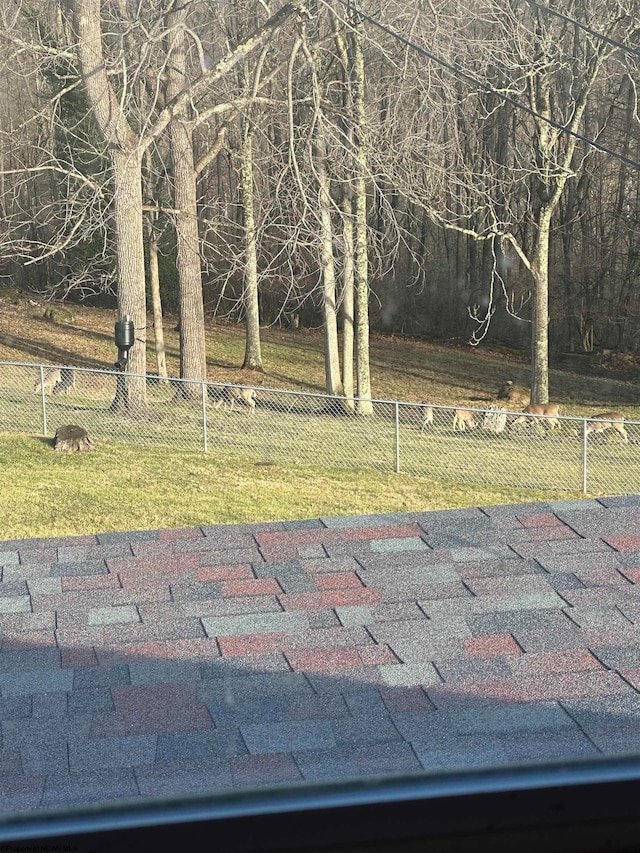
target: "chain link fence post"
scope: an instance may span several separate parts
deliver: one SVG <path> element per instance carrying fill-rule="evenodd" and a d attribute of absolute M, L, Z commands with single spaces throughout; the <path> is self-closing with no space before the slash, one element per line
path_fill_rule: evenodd
<path fill-rule="evenodd" d="M 203 439 L 203 451 L 206 453 L 208 449 L 207 419 L 207 386 L 205 382 L 201 382 L 202 394 L 202 417 Z"/>
<path fill-rule="evenodd" d="M 587 422 L 585 418 L 583 421 L 583 449 L 582 447 L 583 463 L 582 467 L 583 469 L 582 487 L 583 495 L 587 493 Z"/>
<path fill-rule="evenodd" d="M 400 474 L 400 440 L 399 417 L 399 404 L 396 400 L 395 405 L 395 472 Z"/>
<path fill-rule="evenodd" d="M 46 404 L 46 392 L 44 378 L 44 368 L 41 364 L 39 368 L 40 372 L 40 386 L 41 394 L 42 416 L 42 421 L 43 435 L 46 436 L 48 432 Z"/>

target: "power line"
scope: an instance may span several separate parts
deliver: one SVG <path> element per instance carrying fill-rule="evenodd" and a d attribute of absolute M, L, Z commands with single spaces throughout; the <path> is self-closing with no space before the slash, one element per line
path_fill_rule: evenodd
<path fill-rule="evenodd" d="M 532 108 L 494 88 L 472 74 L 445 60 L 423 47 L 414 43 L 396 31 L 359 9 L 356 13 L 359 19 L 366 21 L 376 27 L 407 47 L 432 60 L 456 76 L 478 87 L 486 93 L 492 94 L 509 104 L 548 124 L 558 130 L 583 142 L 591 147 L 604 153 L 640 171 L 640 162 L 619 153 L 584 135 L 572 130 L 551 118 L 542 115 Z M 354 8 L 345 0 L 336 0 L 346 9 Z"/>
<path fill-rule="evenodd" d="M 529 5 L 547 13 L 575 26 L 604 42 L 620 49 L 634 56 L 640 57 L 640 49 L 631 47 L 617 40 L 613 39 L 601 32 L 592 28 L 585 24 L 558 11 L 549 6 L 545 6 L 533 0 L 526 0 Z"/>

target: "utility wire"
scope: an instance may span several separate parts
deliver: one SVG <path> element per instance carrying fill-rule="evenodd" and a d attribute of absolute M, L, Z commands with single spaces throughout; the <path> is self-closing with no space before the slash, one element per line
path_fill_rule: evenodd
<path fill-rule="evenodd" d="M 358 9 L 355 13 L 359 19 L 366 21 L 376 27 L 407 47 L 432 60 L 449 71 L 454 75 L 478 87 L 486 93 L 492 94 L 509 104 L 548 124 L 558 130 L 583 142 L 591 147 L 604 153 L 640 171 L 640 162 L 619 153 L 584 135 L 572 130 L 551 118 L 543 116 L 534 109 L 484 82 L 474 75 L 445 60 L 423 47 L 414 43 L 396 31 Z M 353 9 L 353 5 L 345 0 L 336 0 L 347 10 Z"/>
<path fill-rule="evenodd" d="M 617 40 L 613 39 L 601 32 L 592 28 L 585 24 L 558 11 L 549 6 L 545 6 L 533 0 L 526 0 L 529 5 L 576 26 L 602 41 L 626 52 L 633 56 L 640 57 L 640 49 L 631 47 Z"/>

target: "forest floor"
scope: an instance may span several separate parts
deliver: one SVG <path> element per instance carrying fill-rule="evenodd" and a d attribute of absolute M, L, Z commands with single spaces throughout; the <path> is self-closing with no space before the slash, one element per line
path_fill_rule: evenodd
<path fill-rule="evenodd" d="M 220 452 L 206 454 L 155 448 L 136 448 L 99 442 L 92 454 L 54 454 L 42 436 L 0 434 L 0 462 L 4 474 L 0 501 L 0 538 L 47 536 L 250 521 L 287 520 L 334 515 L 426 510 L 578 497 L 578 492 L 484 486 L 403 474 L 225 458 Z M 372 335 L 371 348 L 373 395 L 377 398 L 481 406 L 490 401 L 507 378 L 526 390 L 528 371 L 526 354 Z M 32 298 L 0 294 L 0 361 L 65 364 L 110 369 L 116 356 L 113 342 L 114 310 L 54 305 L 54 320 L 43 317 L 51 305 Z M 321 330 L 263 329 L 264 387 L 324 392 Z M 623 410 L 630 418 L 638 418 L 636 383 L 629 381 L 629 365 L 624 365 L 625 373 L 600 369 L 604 375 L 586 375 L 563 370 L 551 371 L 552 400 L 564 403 L 564 413 L 582 415 L 613 408 Z M 208 380 L 257 384 L 258 378 L 240 370 L 244 348 L 243 326 L 209 321 L 207 328 Z M 175 317 L 166 317 L 164 326 L 169 374 L 178 374 L 178 337 Z M 148 372 L 156 373 L 152 335 L 150 331 Z"/>

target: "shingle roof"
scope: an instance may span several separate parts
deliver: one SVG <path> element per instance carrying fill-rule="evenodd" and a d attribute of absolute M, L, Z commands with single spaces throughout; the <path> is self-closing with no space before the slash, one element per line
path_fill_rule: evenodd
<path fill-rule="evenodd" d="M 640 496 L 262 524 L 246 524 L 0 542 L 0 721 L 0 811 L 4 813 L 71 804 L 220 791 L 264 785 L 472 767 L 635 752 L 640 746 Z"/>

